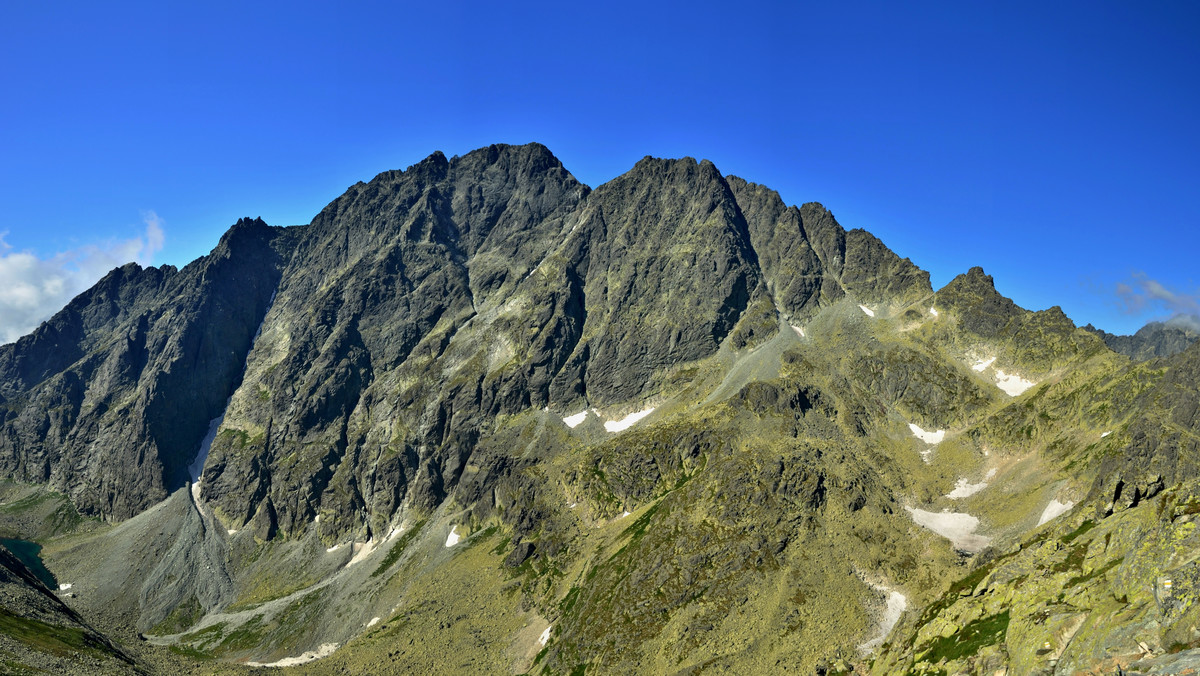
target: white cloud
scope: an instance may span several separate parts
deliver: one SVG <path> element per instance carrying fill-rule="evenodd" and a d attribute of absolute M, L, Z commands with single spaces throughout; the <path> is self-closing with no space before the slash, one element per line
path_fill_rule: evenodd
<path fill-rule="evenodd" d="M 165 234 L 162 226 L 164 222 L 153 210 L 142 212 L 143 221 L 146 226 L 146 240 L 139 259 L 140 263 L 147 264 L 154 255 L 163 249 L 165 241 Z"/>
<path fill-rule="evenodd" d="M 1148 310 L 1164 309 L 1170 312 L 1189 315 L 1200 315 L 1200 292 L 1188 293 L 1172 289 L 1140 272 L 1136 272 L 1129 283 L 1119 283 L 1116 287 L 1116 293 L 1124 311 L 1128 314 L 1140 314 Z"/>
<path fill-rule="evenodd" d="M 91 286 L 110 270 L 132 261 L 147 266 L 163 247 L 165 240 L 162 219 L 152 211 L 142 213 L 145 230 L 142 236 L 126 240 L 117 240 L 85 245 L 43 259 L 28 251 L 16 251 L 3 239 L 8 232 L 0 233 L 0 344 L 12 342 L 31 331 L 63 307 L 74 297 Z"/>
<path fill-rule="evenodd" d="M 1185 329 L 1195 332 L 1200 333 L 1200 316 L 1193 314 L 1180 314 L 1173 317 L 1166 322 L 1167 325 Z"/>

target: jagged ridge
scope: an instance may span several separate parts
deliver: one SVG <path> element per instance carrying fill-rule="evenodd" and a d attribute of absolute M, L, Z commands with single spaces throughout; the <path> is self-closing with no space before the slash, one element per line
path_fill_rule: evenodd
<path fill-rule="evenodd" d="M 125 518 L 156 502 L 186 479 L 183 468 L 224 401 L 238 388 L 204 475 L 204 493 L 232 526 L 258 518 L 261 535 L 294 530 L 324 509 L 341 518 L 327 520 L 333 530 L 386 520 L 404 500 L 431 508 L 451 491 L 487 419 L 529 407 L 621 404 L 649 394 L 656 373 L 713 354 L 755 297 L 764 296 L 797 320 L 849 293 L 867 302 L 929 292 L 928 276 L 862 231 L 845 232 L 820 204 L 785 208 L 775 192 L 719 173 L 709 161 L 648 159 L 593 192 L 573 178 L 544 146 L 487 147 L 451 161 L 438 152 L 418 164 L 353 186 L 306 226 L 285 231 L 250 220 L 238 222 L 211 255 L 181 270 L 130 266 L 115 271 L 25 339 L 0 349 L 0 398 L 4 419 L 0 459 L 7 474 L 64 488 L 84 512 Z M 251 354 L 248 342 L 261 325 L 261 338 Z M 430 371 L 459 378 L 423 378 Z"/>

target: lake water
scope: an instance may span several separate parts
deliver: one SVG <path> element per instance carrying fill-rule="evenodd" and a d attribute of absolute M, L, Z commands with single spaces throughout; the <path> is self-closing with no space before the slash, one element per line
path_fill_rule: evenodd
<path fill-rule="evenodd" d="M 48 587 L 52 590 L 56 590 L 58 586 L 56 579 L 46 567 L 40 557 L 41 545 L 35 542 L 15 539 L 8 539 L 0 538 L 0 544 L 7 549 L 27 567 Z"/>

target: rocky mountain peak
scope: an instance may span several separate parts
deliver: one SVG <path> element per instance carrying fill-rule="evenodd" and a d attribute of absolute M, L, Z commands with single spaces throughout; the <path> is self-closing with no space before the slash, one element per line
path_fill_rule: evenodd
<path fill-rule="evenodd" d="M 976 266 L 957 276 L 937 293 L 937 303 L 941 306 L 954 311 L 960 315 L 967 329 L 981 336 L 988 337 L 994 336 L 1013 319 L 1021 315 L 1021 310 L 1010 300 L 1003 296 L 996 290 L 992 277 L 986 274 L 981 267 Z"/>
<path fill-rule="evenodd" d="M 280 229 L 271 227 L 260 217 L 251 218 L 242 217 L 222 235 L 214 252 L 228 253 L 230 249 L 241 247 L 261 248 L 268 245 Z"/>
<path fill-rule="evenodd" d="M 973 266 L 966 272 L 956 277 L 951 283 L 960 285 L 965 289 L 970 289 L 977 293 L 988 294 L 996 292 L 993 277 L 987 274 L 981 266 Z"/>
<path fill-rule="evenodd" d="M 502 165 L 508 167 L 516 167 L 528 174 L 563 166 L 560 160 L 544 145 L 536 142 L 518 145 L 506 144 L 495 144 L 471 151 L 462 156 L 456 156 L 451 163 L 457 168 L 472 166 Z"/>
<path fill-rule="evenodd" d="M 242 217 L 232 226 L 231 230 L 235 230 L 243 228 L 248 228 L 257 227 L 259 228 L 268 227 L 261 217 L 249 218 L 251 217 Z"/>
<path fill-rule="evenodd" d="M 713 181 L 724 182 L 724 178 L 711 161 L 706 159 L 699 161 L 689 156 L 678 158 L 663 158 L 647 155 L 637 162 L 631 169 L 616 180 L 623 179 L 633 181 L 648 180 L 667 183 L 690 183 L 698 181 Z"/>
<path fill-rule="evenodd" d="M 393 180 L 401 175 L 431 182 L 441 181 L 449 170 L 450 162 L 442 151 L 437 150 L 421 161 L 399 172 L 394 171 L 384 172 L 375 178 L 386 177 L 386 180 Z"/>

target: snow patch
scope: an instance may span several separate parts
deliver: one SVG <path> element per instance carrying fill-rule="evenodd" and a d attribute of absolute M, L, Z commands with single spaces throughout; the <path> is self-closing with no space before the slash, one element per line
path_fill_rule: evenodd
<path fill-rule="evenodd" d="M 644 410 L 630 414 L 618 421 L 608 421 L 603 424 L 607 432 L 613 433 L 625 430 L 632 426 L 653 412 L 656 407 L 651 407 Z"/>
<path fill-rule="evenodd" d="M 916 524 L 928 529 L 951 541 L 955 548 L 968 553 L 975 553 L 980 551 L 988 545 L 990 538 L 974 533 L 975 529 L 979 526 L 979 519 L 967 513 L 955 513 L 947 511 L 940 512 L 931 512 L 910 507 L 905 507 Z"/>
<path fill-rule="evenodd" d="M 930 306 L 929 313 L 935 318 L 939 316 L 939 314 L 935 308 L 931 307 Z"/>
<path fill-rule="evenodd" d="M 577 502 L 572 502 L 567 505 L 568 509 L 575 509 L 577 506 Z"/>
<path fill-rule="evenodd" d="M 73 585 L 72 583 L 63 583 L 59 585 L 59 590 L 61 591 L 65 591 L 70 589 L 74 586 Z"/>
<path fill-rule="evenodd" d="M 1104 431 L 1100 436 L 1100 438 L 1104 438 L 1108 436 L 1113 432 L 1110 431 Z"/>
<path fill-rule="evenodd" d="M 791 324 L 791 328 L 801 337 L 805 337 L 805 332 L 803 328 Z"/>
<path fill-rule="evenodd" d="M 1065 513 L 1074 507 L 1075 503 L 1073 501 L 1069 501 L 1062 503 L 1055 499 L 1052 499 L 1044 510 L 1037 525 L 1040 526 Z"/>
<path fill-rule="evenodd" d="M 964 478 L 957 479 L 955 488 L 944 497 L 954 499 L 959 499 L 968 497 L 984 489 L 989 485 L 987 481 L 976 483 L 970 483 L 968 479 Z"/>
<path fill-rule="evenodd" d="M 299 656 L 286 658 L 270 663 L 247 662 L 247 665 L 254 667 L 287 667 L 300 665 L 327 657 L 335 652 L 340 645 L 337 643 L 327 643 L 321 645 L 315 650 L 305 652 Z"/>
<path fill-rule="evenodd" d="M 346 565 L 348 567 L 352 566 L 364 560 L 374 551 L 376 544 L 373 538 L 364 543 L 353 543 L 351 547 L 357 550 L 351 559 Z"/>
<path fill-rule="evenodd" d="M 339 542 L 339 544 L 335 544 L 335 545 L 326 549 L 327 553 L 331 553 L 337 551 L 342 546 Z"/>
<path fill-rule="evenodd" d="M 972 369 L 977 372 L 981 372 L 988 368 L 991 364 L 995 362 L 996 358 L 994 357 L 987 359 L 978 361 L 971 366 Z"/>
<path fill-rule="evenodd" d="M 934 431 L 927 431 L 915 424 L 910 423 L 909 427 L 912 434 L 926 443 L 933 445 L 940 443 L 944 439 L 946 431 L 941 429 Z"/>
<path fill-rule="evenodd" d="M 631 515 L 631 511 L 626 510 L 617 518 L 624 518 L 630 515 Z"/>
<path fill-rule="evenodd" d="M 562 420 L 568 427 L 573 429 L 585 420 L 589 412 L 587 409 L 577 414 L 565 417 Z"/>
<path fill-rule="evenodd" d="M 995 372 L 997 386 L 1011 396 L 1017 396 L 1034 386 L 1036 383 L 1025 379 L 1015 374 L 1008 374 L 998 369 Z"/>
<path fill-rule="evenodd" d="M 933 449 L 930 447 L 935 446 L 945 438 L 946 430 L 927 431 L 915 424 L 910 423 L 909 428 L 913 435 L 929 446 L 919 451 L 922 459 L 928 465 L 931 461 Z"/>
<path fill-rule="evenodd" d="M 232 529 L 227 531 L 227 535 L 232 536 L 232 535 L 236 535 L 239 531 L 238 529 Z"/>
<path fill-rule="evenodd" d="M 869 308 L 864 305 L 859 304 L 859 308 L 869 317 L 875 317 L 875 312 Z"/>
<path fill-rule="evenodd" d="M 211 420 L 205 437 L 202 439 L 201 444 L 192 463 L 188 468 L 188 472 L 194 484 L 198 484 L 200 480 L 205 462 L 219 429 L 222 423 L 232 397 L 230 397 L 220 415 Z"/>
<path fill-rule="evenodd" d="M 871 585 L 878 590 L 887 593 L 886 605 L 879 619 L 879 629 L 874 638 L 860 645 L 859 650 L 864 653 L 870 653 L 881 647 L 883 642 L 899 621 L 907 606 L 907 600 L 905 595 L 881 585 Z"/>
<path fill-rule="evenodd" d="M 460 540 L 460 536 L 456 532 L 457 525 L 452 525 L 452 529 L 448 535 L 444 546 L 448 548 L 455 546 Z"/>
<path fill-rule="evenodd" d="M 379 622 L 381 618 L 379 617 L 373 617 L 366 625 L 367 629 L 373 626 Z"/>
<path fill-rule="evenodd" d="M 188 472 L 194 484 L 198 485 L 209 452 L 232 400 L 232 394 L 227 400 L 219 416 L 211 420 L 207 432 L 193 461 L 188 467 Z M 251 349 L 258 339 L 266 322 L 266 313 L 252 338 Z M 273 307 L 277 291 L 273 291 L 267 306 L 268 313 Z M 197 505 L 199 505 L 198 498 L 198 491 L 193 487 L 194 494 L 197 498 Z"/>
<path fill-rule="evenodd" d="M 543 631 L 538 640 L 540 645 L 545 646 L 548 642 L 550 638 L 552 633 L 553 625 L 550 625 Z"/>

